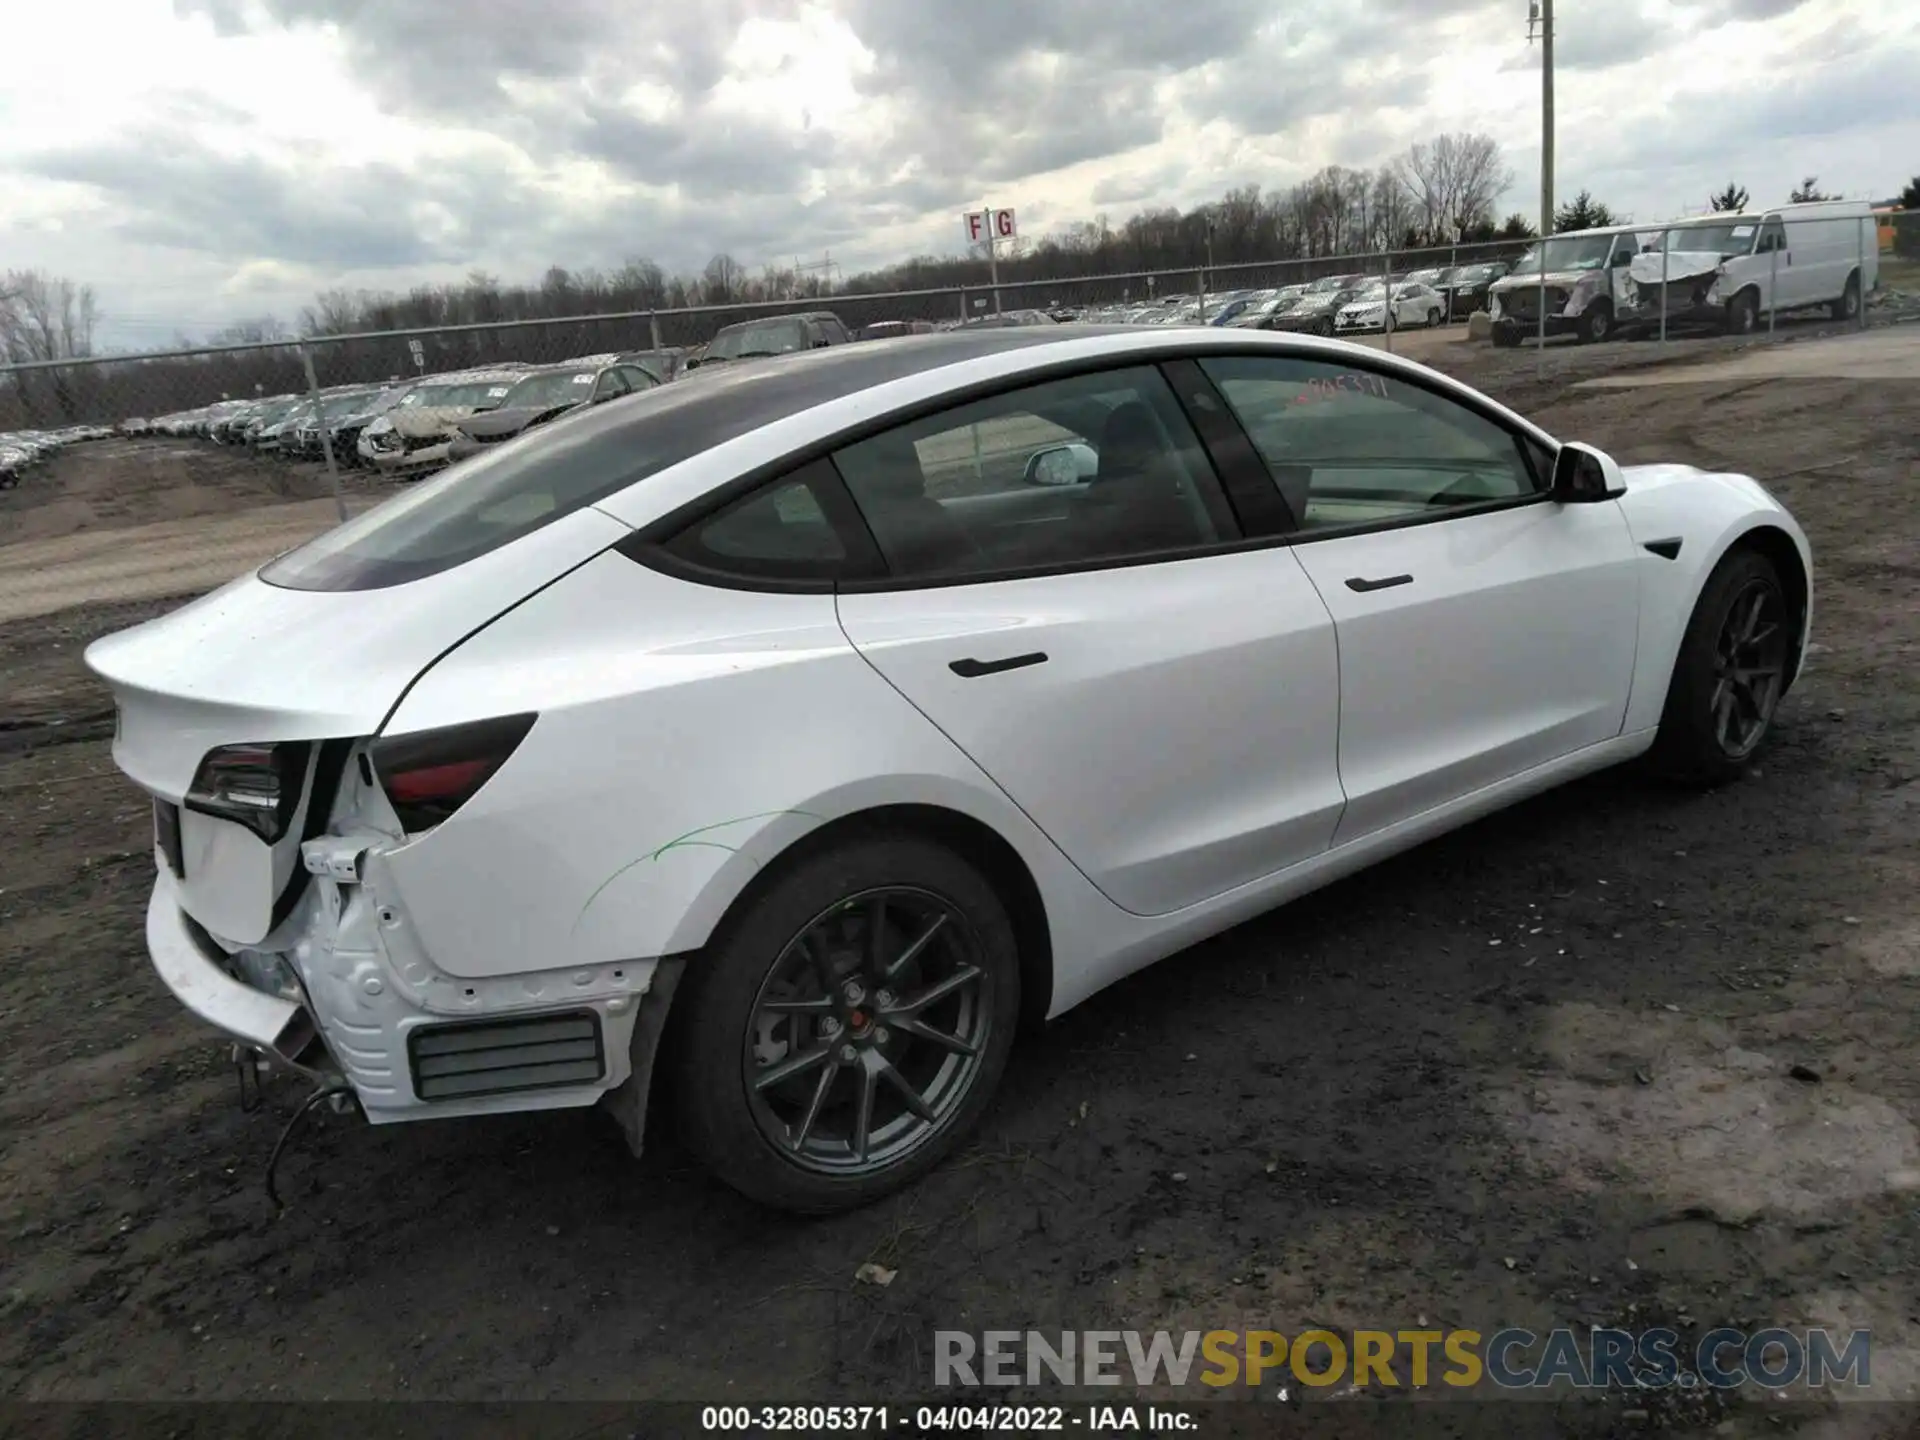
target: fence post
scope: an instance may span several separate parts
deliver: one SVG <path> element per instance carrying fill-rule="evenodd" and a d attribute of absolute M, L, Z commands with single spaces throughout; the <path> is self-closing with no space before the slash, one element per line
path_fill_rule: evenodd
<path fill-rule="evenodd" d="M 1449 326 L 1454 320 L 1454 301 L 1457 293 L 1458 245 L 1457 241 L 1450 247 L 1449 270 L 1446 288 L 1446 297 L 1447 301 L 1445 319 Z"/>
<path fill-rule="evenodd" d="M 1770 247 L 1770 275 L 1768 299 L 1768 332 L 1771 339 L 1776 333 L 1775 317 L 1778 309 L 1777 296 L 1777 281 L 1780 247 L 1779 241 L 1784 241 L 1785 229 L 1783 221 L 1781 234 L 1777 241 Z"/>
<path fill-rule="evenodd" d="M 344 523 L 349 518 L 335 462 L 327 421 L 325 403 L 320 391 L 311 354 L 305 342 L 296 345 L 301 358 L 310 394 L 315 403 L 317 426 L 321 438 L 329 482 L 340 521 Z"/>
<path fill-rule="evenodd" d="M 1393 347 L 1393 301 L 1391 275 L 1391 249 L 1383 249 L 1383 268 L 1382 272 L 1384 305 L 1383 312 L 1383 328 L 1384 348 L 1391 354 Z"/>
<path fill-rule="evenodd" d="M 1667 342 L 1668 316 L 1668 277 L 1670 258 L 1670 229 L 1663 229 L 1660 238 L 1662 261 L 1660 295 L 1660 323 L 1659 342 L 1663 347 Z"/>
<path fill-rule="evenodd" d="M 1858 300 L 1857 329 L 1866 330 L 1867 289 L 1865 273 L 1865 259 L 1869 227 L 1877 227 L 1877 220 L 1872 214 L 1861 218 L 1858 231 L 1857 264 L 1858 281 L 1857 286 Z M 1876 232 L 1874 242 L 1877 253 L 1878 238 Z"/>
<path fill-rule="evenodd" d="M 1547 271 L 1547 250 L 1551 234 L 1543 233 L 1539 245 L 1539 274 L 1537 304 L 1537 333 L 1536 370 L 1544 366 L 1545 341 L 1547 337 L 1546 309 L 1547 293 L 1546 281 Z"/>
<path fill-rule="evenodd" d="M 657 312 L 650 311 L 648 317 L 649 325 L 650 343 L 653 350 L 658 351 L 663 349 L 658 316 Z"/>

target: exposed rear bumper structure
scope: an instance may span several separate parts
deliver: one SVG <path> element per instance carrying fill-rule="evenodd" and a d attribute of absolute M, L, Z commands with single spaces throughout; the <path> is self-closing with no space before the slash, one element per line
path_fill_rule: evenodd
<path fill-rule="evenodd" d="M 147 909 L 146 938 L 154 968 L 177 999 L 196 1016 L 241 1043 L 270 1055 L 291 1068 L 311 1072 L 326 1062 L 317 1024 L 305 1005 L 248 986 L 228 973 L 193 933 L 182 909 L 171 877 L 162 865 Z"/>

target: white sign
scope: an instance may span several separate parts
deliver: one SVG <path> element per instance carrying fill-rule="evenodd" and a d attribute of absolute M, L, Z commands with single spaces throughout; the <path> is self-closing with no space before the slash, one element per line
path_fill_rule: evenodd
<path fill-rule="evenodd" d="M 408 341 L 408 347 L 411 353 L 417 357 L 423 355 L 423 342 L 418 339 L 412 339 Z"/>
<path fill-rule="evenodd" d="M 1015 210 L 1008 208 L 968 213 L 964 218 L 966 240 L 969 245 L 1016 238 L 1017 234 Z"/>

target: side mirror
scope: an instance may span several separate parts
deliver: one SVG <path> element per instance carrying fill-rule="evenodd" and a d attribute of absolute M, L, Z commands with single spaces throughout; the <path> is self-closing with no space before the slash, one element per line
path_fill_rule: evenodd
<path fill-rule="evenodd" d="M 1098 470 L 1098 455 L 1090 446 L 1077 441 L 1044 448 L 1033 453 L 1026 464 L 1024 477 L 1027 484 L 1046 486 L 1061 486 L 1079 484 L 1094 477 Z"/>
<path fill-rule="evenodd" d="M 1550 494 L 1554 500 L 1563 504 L 1597 503 L 1620 498 L 1627 492 L 1618 466 L 1609 456 L 1590 446 L 1569 441 L 1560 448 L 1554 464 Z"/>

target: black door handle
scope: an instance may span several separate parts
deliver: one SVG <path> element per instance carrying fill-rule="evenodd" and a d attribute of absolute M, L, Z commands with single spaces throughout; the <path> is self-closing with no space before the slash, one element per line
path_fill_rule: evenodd
<path fill-rule="evenodd" d="M 1410 584 L 1414 578 L 1410 573 L 1377 579 L 1370 579 L 1363 577 L 1353 577 L 1346 580 L 1347 587 L 1354 591 L 1363 593 Z"/>
<path fill-rule="evenodd" d="M 1045 663 L 1049 659 L 1045 652 L 1034 652 L 999 660 L 985 661 L 970 657 L 950 662 L 950 669 L 961 678 L 976 678 L 992 674 Z"/>

